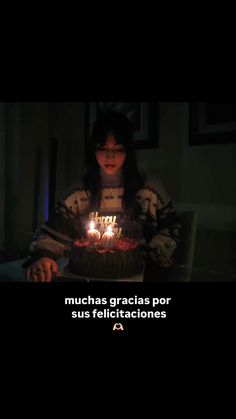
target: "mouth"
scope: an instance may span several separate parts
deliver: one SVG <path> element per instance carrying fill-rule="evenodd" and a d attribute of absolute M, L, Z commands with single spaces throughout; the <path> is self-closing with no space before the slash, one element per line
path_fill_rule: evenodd
<path fill-rule="evenodd" d="M 112 169 L 116 167 L 116 165 L 114 164 L 105 164 L 105 167 L 108 169 Z"/>

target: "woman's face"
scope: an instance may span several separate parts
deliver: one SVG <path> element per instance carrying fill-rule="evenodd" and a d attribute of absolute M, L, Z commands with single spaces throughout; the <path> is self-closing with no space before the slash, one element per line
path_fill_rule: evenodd
<path fill-rule="evenodd" d="M 105 144 L 100 146 L 96 151 L 96 158 L 99 165 L 104 174 L 110 175 L 114 175 L 118 173 L 122 167 L 124 163 L 126 157 L 126 153 L 123 144 L 117 144 L 115 138 L 113 134 L 108 134 Z"/>

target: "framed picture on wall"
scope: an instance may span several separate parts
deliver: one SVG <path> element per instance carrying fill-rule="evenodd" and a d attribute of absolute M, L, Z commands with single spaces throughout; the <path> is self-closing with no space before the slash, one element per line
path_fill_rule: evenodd
<path fill-rule="evenodd" d="M 236 142 L 236 102 L 198 102 L 196 103 L 190 103 L 189 108 L 189 126 L 190 130 L 189 135 L 189 139 L 190 145 L 218 144 L 223 143 L 231 143 Z"/>
<path fill-rule="evenodd" d="M 93 125 L 99 114 L 111 110 L 122 112 L 131 120 L 134 128 L 134 143 L 136 149 L 141 149 L 154 148 L 158 147 L 158 130 L 159 126 L 158 115 L 158 103 L 145 103 L 136 102 L 130 103 L 126 102 L 122 103 L 112 102 L 94 102 L 86 104 L 86 142 L 88 142 L 91 134 Z"/>

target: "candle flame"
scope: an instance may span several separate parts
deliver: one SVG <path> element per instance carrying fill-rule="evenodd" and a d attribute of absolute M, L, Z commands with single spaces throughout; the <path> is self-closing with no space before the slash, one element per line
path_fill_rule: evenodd
<path fill-rule="evenodd" d="M 94 221 L 91 221 L 90 225 L 90 229 L 92 229 L 93 230 L 95 225 Z"/>
<path fill-rule="evenodd" d="M 110 225 L 108 225 L 107 230 L 107 232 L 111 233 L 112 231 L 112 226 Z"/>

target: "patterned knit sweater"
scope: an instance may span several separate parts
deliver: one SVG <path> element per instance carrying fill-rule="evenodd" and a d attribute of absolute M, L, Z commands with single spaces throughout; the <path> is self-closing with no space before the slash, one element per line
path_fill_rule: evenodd
<path fill-rule="evenodd" d="M 171 262 L 171 257 L 175 249 L 178 242 L 181 225 L 178 217 L 171 201 L 160 181 L 156 179 L 149 179 L 136 195 L 139 211 L 135 218 L 125 213 L 122 207 L 123 188 L 120 177 L 109 177 L 102 178 L 102 186 L 100 207 L 94 210 L 100 215 L 117 215 L 117 225 L 122 228 L 122 235 L 137 239 L 144 250 L 144 254 L 148 251 L 160 266 L 162 263 L 163 257 Z M 36 260 L 44 256 L 53 258 L 55 260 L 60 257 L 67 256 L 74 241 L 85 236 L 91 212 L 90 205 L 90 192 L 85 190 L 82 183 L 68 192 L 56 207 L 54 216 L 42 225 L 35 233 L 30 248 L 30 255 L 23 265 L 23 267 L 27 267 Z"/>

